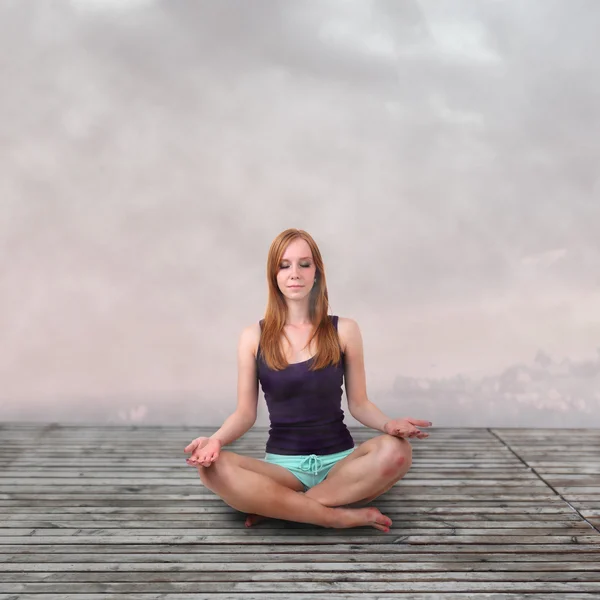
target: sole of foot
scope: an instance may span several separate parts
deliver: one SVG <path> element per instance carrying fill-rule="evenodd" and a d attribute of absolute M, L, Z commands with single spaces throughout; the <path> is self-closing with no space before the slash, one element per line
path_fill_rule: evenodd
<path fill-rule="evenodd" d="M 377 508 L 370 507 L 368 508 L 340 508 L 336 509 L 336 517 L 332 526 L 334 528 L 348 528 L 364 526 L 370 526 L 387 533 L 390 529 L 392 522 L 390 518 L 380 512 Z M 246 516 L 245 527 L 251 527 L 263 521 L 268 520 L 268 517 L 252 514 Z"/>
<path fill-rule="evenodd" d="M 384 532 L 388 533 L 393 522 L 390 518 L 382 514 L 376 507 L 367 507 L 369 508 L 346 509 L 335 509 L 340 512 L 335 515 L 333 528 L 348 528 L 364 526 L 370 526 Z"/>

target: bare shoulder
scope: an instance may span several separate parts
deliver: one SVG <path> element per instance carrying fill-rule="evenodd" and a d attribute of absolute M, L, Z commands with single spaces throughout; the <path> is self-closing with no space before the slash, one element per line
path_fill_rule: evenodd
<path fill-rule="evenodd" d="M 260 324 L 257 322 L 243 328 L 240 335 L 239 344 L 240 349 L 246 352 L 251 352 L 256 359 L 261 331 Z"/>
<path fill-rule="evenodd" d="M 360 329 L 357 321 L 351 318 L 343 317 L 339 316 L 338 319 L 338 333 L 343 351 L 347 353 L 348 347 L 354 345 L 355 341 L 360 338 Z"/>

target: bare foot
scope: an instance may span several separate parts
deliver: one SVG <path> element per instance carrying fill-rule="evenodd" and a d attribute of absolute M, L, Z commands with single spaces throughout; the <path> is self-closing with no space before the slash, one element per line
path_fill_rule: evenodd
<path fill-rule="evenodd" d="M 250 527 L 256 524 L 268 519 L 268 517 L 265 517 L 260 515 L 252 514 L 248 514 L 246 519 L 245 524 L 246 527 Z"/>
<path fill-rule="evenodd" d="M 371 526 L 381 531 L 388 532 L 392 524 L 391 519 L 383 514 L 375 507 L 367 507 L 369 508 L 349 509 L 341 508 L 335 509 L 336 513 L 333 522 L 332 527 L 337 528 L 348 528 L 364 526 Z"/>

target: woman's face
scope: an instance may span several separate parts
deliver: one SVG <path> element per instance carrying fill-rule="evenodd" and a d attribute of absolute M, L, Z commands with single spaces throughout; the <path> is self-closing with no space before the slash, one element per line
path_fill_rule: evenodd
<path fill-rule="evenodd" d="M 309 245 L 303 238 L 297 238 L 289 244 L 284 253 L 277 274 L 277 280 L 278 286 L 285 298 L 292 300 L 300 300 L 308 296 L 315 283 L 316 270 Z"/>

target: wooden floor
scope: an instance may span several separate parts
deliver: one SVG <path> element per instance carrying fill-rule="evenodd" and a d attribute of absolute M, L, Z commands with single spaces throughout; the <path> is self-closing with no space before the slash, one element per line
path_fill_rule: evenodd
<path fill-rule="evenodd" d="M 600 430 L 484 429 L 432 429 L 430 439 L 414 442 L 414 464 L 406 478 L 373 504 L 395 521 L 389 534 L 370 529 L 334 530 L 273 520 L 247 530 L 242 517 L 201 485 L 196 470 L 185 463 L 184 446 L 204 431 L 195 427 L 139 427 L 0 424 L 0 599 L 144 599 L 207 598 L 284 599 L 344 598 L 469 599 L 598 599 L 600 592 Z M 263 457 L 266 430 L 254 429 L 230 448 L 255 457 Z M 376 435 L 373 430 L 353 429 L 357 443 Z"/>

